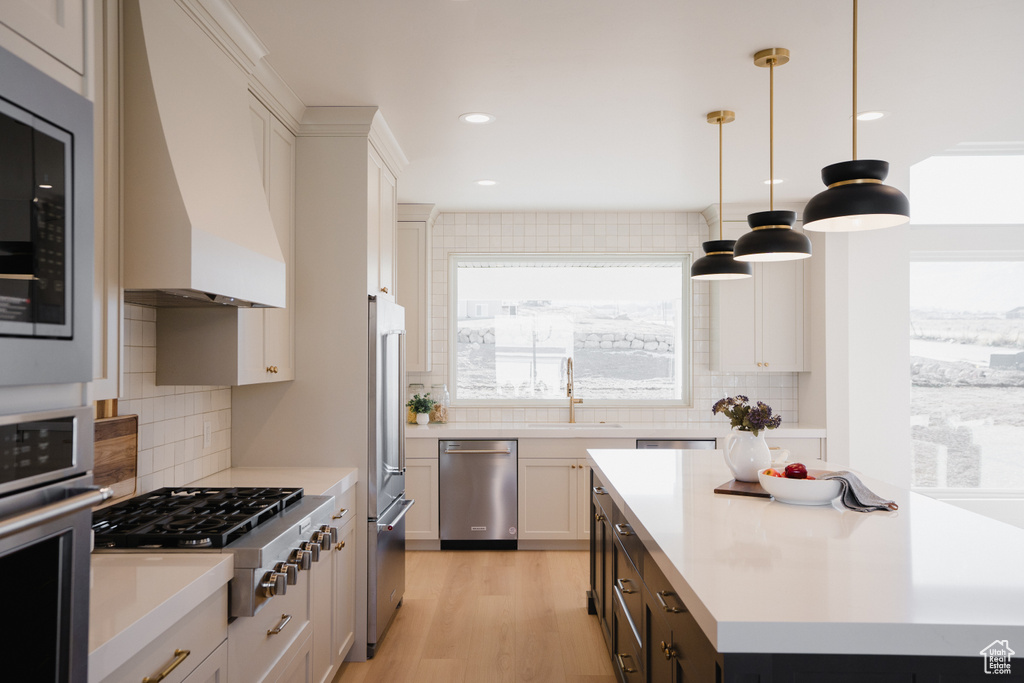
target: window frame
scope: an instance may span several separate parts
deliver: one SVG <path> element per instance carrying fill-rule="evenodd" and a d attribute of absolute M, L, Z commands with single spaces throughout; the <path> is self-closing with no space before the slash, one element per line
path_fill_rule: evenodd
<path fill-rule="evenodd" d="M 585 406 L 600 408 L 618 407 L 623 408 L 694 408 L 693 357 L 694 350 L 693 331 L 694 288 L 688 273 L 694 256 L 689 252 L 623 253 L 563 252 L 511 253 L 479 252 L 451 252 L 448 256 L 448 290 L 447 351 L 448 360 L 447 379 L 451 395 L 451 406 L 462 408 L 544 408 L 565 407 L 568 399 L 459 399 L 457 390 L 458 286 L 457 272 L 460 262 L 473 261 L 511 262 L 516 261 L 594 261 L 652 263 L 657 262 L 678 263 L 683 271 L 681 297 L 680 332 L 676 337 L 686 348 L 677 351 L 681 367 L 680 378 L 682 398 L 649 400 L 597 399 L 578 396 L 586 401 Z"/>

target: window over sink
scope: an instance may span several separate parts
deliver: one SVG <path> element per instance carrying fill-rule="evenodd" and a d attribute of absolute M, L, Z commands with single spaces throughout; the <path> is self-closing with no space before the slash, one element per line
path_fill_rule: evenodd
<path fill-rule="evenodd" d="M 572 358 L 575 396 L 592 405 L 632 404 L 681 406 L 690 404 L 690 254 L 597 255 L 593 254 L 452 254 L 449 259 L 451 288 L 449 344 L 451 400 L 458 405 L 503 405 L 553 406 L 565 404 L 568 362 Z"/>

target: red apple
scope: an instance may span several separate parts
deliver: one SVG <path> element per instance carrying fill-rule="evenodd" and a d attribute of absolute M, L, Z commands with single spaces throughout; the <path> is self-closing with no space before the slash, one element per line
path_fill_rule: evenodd
<path fill-rule="evenodd" d="M 795 479 L 806 479 L 808 476 L 806 466 L 800 463 L 793 463 L 786 466 L 785 471 L 785 477 Z"/>

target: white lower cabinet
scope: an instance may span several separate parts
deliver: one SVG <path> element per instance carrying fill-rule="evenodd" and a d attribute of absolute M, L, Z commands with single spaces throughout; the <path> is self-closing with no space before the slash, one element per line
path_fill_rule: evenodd
<path fill-rule="evenodd" d="M 406 496 L 416 501 L 405 517 L 407 540 L 423 540 L 430 541 L 439 539 L 439 467 L 435 441 L 435 448 L 434 458 L 406 459 Z"/>
<path fill-rule="evenodd" d="M 104 679 L 104 683 L 117 683 L 125 681 L 161 680 L 165 683 L 194 683 L 198 681 L 225 681 L 226 662 L 221 661 L 222 654 L 207 665 L 206 661 L 212 657 L 223 644 L 228 632 L 227 616 L 228 612 L 227 589 L 225 585 L 151 642 L 143 647 L 131 658 L 109 676 Z"/>
<path fill-rule="evenodd" d="M 334 655 L 334 665 L 339 666 L 354 644 L 356 617 L 355 592 L 356 570 L 356 538 L 354 521 L 350 521 L 339 529 L 340 539 L 334 549 L 334 581 L 335 593 L 332 636 L 332 644 Z"/>
<path fill-rule="evenodd" d="M 313 629 L 312 638 L 312 665 L 313 679 L 316 683 L 329 682 L 333 671 L 334 656 L 332 642 L 334 596 L 334 565 L 337 560 L 333 544 L 328 550 L 321 550 L 318 561 L 313 562 L 308 572 L 310 583 L 310 612 Z"/>
<path fill-rule="evenodd" d="M 263 680 L 264 683 L 313 683 L 313 672 L 312 653 L 313 641 L 308 622 L 306 628 L 297 640 L 281 658 L 278 663 Z"/>
<path fill-rule="evenodd" d="M 518 465 L 519 495 L 519 540 L 576 540 L 578 535 L 578 485 L 577 458 L 550 458 L 526 459 L 520 458 Z"/>
<path fill-rule="evenodd" d="M 309 606 L 310 571 L 299 571 L 296 584 L 288 586 L 286 594 L 273 597 L 255 616 L 238 618 L 228 627 L 229 680 L 233 683 L 272 683 L 281 679 L 283 669 L 302 642 L 309 637 L 311 629 Z"/>
<path fill-rule="evenodd" d="M 183 683 L 226 683 L 228 679 L 228 663 L 227 644 L 224 640 L 211 655 L 210 655 L 184 679 Z M 150 680 L 156 680 L 152 676 Z"/>

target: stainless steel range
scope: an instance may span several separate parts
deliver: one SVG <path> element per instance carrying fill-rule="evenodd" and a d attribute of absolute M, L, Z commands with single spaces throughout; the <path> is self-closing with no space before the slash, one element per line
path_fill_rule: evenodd
<path fill-rule="evenodd" d="M 229 552 L 233 554 L 234 575 L 229 585 L 229 616 L 254 616 L 276 595 L 285 594 L 288 586 L 297 584 L 299 572 L 309 569 L 338 539 L 338 530 L 330 524 L 333 509 L 330 496 L 305 496 L 300 488 L 197 488 L 182 487 L 160 489 L 93 512 L 96 552 L 146 551 L 151 552 Z"/>

